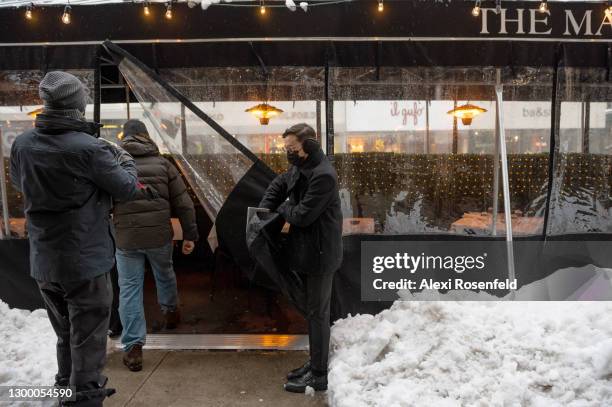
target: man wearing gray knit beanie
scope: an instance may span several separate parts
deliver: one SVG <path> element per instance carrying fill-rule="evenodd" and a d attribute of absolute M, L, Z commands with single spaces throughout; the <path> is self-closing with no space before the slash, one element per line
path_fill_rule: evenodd
<path fill-rule="evenodd" d="M 101 374 L 105 363 L 107 334 L 112 296 L 112 288 L 109 273 L 114 266 L 115 256 L 114 232 L 110 217 L 112 200 L 127 201 L 132 199 L 155 198 L 156 194 L 138 182 L 134 160 L 117 147 L 97 138 L 100 125 L 86 121 L 84 115 L 88 92 L 79 79 L 65 72 L 54 71 L 46 74 L 39 86 L 39 94 L 44 103 L 43 112 L 36 117 L 35 127 L 17 137 L 11 148 L 10 169 L 12 182 L 23 195 L 30 242 L 30 263 L 31 275 L 37 282 L 51 322 L 57 336 L 57 352 L 58 372 L 55 378 L 57 386 L 75 386 L 77 401 L 69 404 L 81 407 L 99 407 L 114 390 L 106 388 L 107 378 Z"/>
<path fill-rule="evenodd" d="M 88 91 L 79 79 L 68 73 L 60 71 L 53 71 L 46 74 L 39 86 L 39 94 L 44 103 L 44 111 L 48 114 L 63 115 L 77 119 L 83 119 L 87 102 L 88 95 Z"/>

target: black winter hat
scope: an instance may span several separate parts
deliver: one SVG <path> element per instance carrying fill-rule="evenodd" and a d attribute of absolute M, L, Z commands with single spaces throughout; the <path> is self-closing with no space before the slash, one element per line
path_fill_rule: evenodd
<path fill-rule="evenodd" d="M 149 137 L 148 131 L 145 124 L 141 121 L 136 119 L 127 120 L 123 126 L 123 135 L 124 137 L 132 135 L 139 135 Z"/>

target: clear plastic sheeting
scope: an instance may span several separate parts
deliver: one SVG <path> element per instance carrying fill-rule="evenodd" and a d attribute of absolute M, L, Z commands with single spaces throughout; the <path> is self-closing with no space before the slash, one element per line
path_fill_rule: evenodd
<path fill-rule="evenodd" d="M 612 233 L 612 118 L 610 114 L 612 105 L 612 85 L 607 78 L 608 72 L 603 69 L 590 69 L 564 68 L 559 71 L 559 117 L 555 134 L 557 149 L 551 195 L 550 210 L 549 234 L 553 235 L 579 233 Z"/>
<path fill-rule="evenodd" d="M 483 236 L 504 235 L 505 231 L 501 172 L 496 181 L 495 170 L 499 168 L 500 155 L 496 155 L 496 108 L 494 88 L 497 82 L 497 70 L 493 68 L 333 68 L 332 73 L 332 92 L 334 101 L 335 161 L 340 180 L 343 216 L 356 225 L 354 233 L 401 234 L 446 233 Z M 511 210 L 514 236 L 537 235 L 542 233 L 547 189 L 552 88 L 552 71 L 524 68 L 502 70 L 500 79 L 504 89 L 504 124 L 508 155 Z M 485 109 L 468 124 L 448 113 L 467 104 Z"/>
<path fill-rule="evenodd" d="M 161 143 L 173 155 L 183 174 L 188 180 L 196 195 L 211 218 L 215 219 L 227 197 L 254 162 L 237 149 L 234 145 L 186 107 L 166 89 L 146 72 L 127 58 L 123 58 L 119 65 L 120 70 L 144 110 L 144 116 L 156 142 Z M 187 139 L 205 139 L 198 151 L 186 150 Z"/>
<path fill-rule="evenodd" d="M 316 131 L 325 149 L 325 99 L 324 87 L 325 73 L 322 67 L 277 66 L 263 68 L 257 67 L 206 67 L 162 69 L 160 75 L 190 100 L 214 119 L 276 172 L 281 172 L 287 170 L 287 162 L 284 156 L 284 146 L 282 135 L 285 129 L 297 123 L 304 122 L 312 126 Z M 245 110 L 261 103 L 266 103 L 282 110 L 280 114 L 274 117 L 265 125 L 260 124 L 257 118 Z M 189 138 L 187 147 L 188 151 L 200 149 L 203 140 L 196 138 Z"/>

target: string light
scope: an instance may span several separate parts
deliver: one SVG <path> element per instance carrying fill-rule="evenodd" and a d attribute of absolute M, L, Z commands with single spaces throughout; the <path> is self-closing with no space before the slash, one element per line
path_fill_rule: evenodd
<path fill-rule="evenodd" d="M 64 24 L 70 24 L 71 22 L 71 6 L 68 4 L 67 4 L 64 9 L 61 19 Z"/>
<path fill-rule="evenodd" d="M 31 20 L 33 18 L 33 14 L 32 10 L 33 8 L 32 4 L 28 4 L 26 8 L 25 17 L 27 20 Z"/>
<path fill-rule="evenodd" d="M 378 10 L 379 12 L 383 12 L 384 11 L 384 7 L 383 0 L 378 0 Z"/>
<path fill-rule="evenodd" d="M 612 18 L 612 1 L 608 0 L 607 5 L 607 7 L 605 11 L 605 15 L 609 18 Z"/>
<path fill-rule="evenodd" d="M 499 14 L 501 13 L 502 6 L 501 1 L 502 0 L 496 0 L 496 13 Z"/>
<path fill-rule="evenodd" d="M 166 8 L 165 17 L 167 19 L 172 19 L 173 16 L 172 11 L 172 4 L 173 3 L 169 2 L 166 4 Z"/>
<path fill-rule="evenodd" d="M 150 11 L 149 6 L 147 1 L 145 1 L 143 7 L 143 12 L 145 16 L 149 16 L 150 15 Z"/>
<path fill-rule="evenodd" d="M 539 6 L 539 10 L 541 13 L 545 13 L 549 11 L 548 7 L 547 0 L 542 0 Z"/>
<path fill-rule="evenodd" d="M 472 14 L 474 17 L 478 17 L 480 15 L 481 7 L 481 0 L 476 0 L 475 3 L 475 4 L 472 10 Z"/>
<path fill-rule="evenodd" d="M 266 9 L 264 1 L 262 0 L 260 4 L 261 4 L 260 7 L 260 14 L 262 15 L 266 14 Z"/>

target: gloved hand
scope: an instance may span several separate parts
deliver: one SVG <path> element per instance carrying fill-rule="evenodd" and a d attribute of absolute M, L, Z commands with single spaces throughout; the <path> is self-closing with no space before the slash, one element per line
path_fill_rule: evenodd
<path fill-rule="evenodd" d="M 150 200 L 157 199 L 161 197 L 157 191 L 153 188 L 149 186 L 139 183 L 137 185 L 137 195 L 133 198 L 136 199 L 143 199 Z"/>
<path fill-rule="evenodd" d="M 156 199 L 160 198 L 160 196 L 158 192 L 153 188 L 149 186 L 145 186 L 143 190 L 144 193 L 146 197 L 146 199 L 153 200 L 151 199 Z"/>

